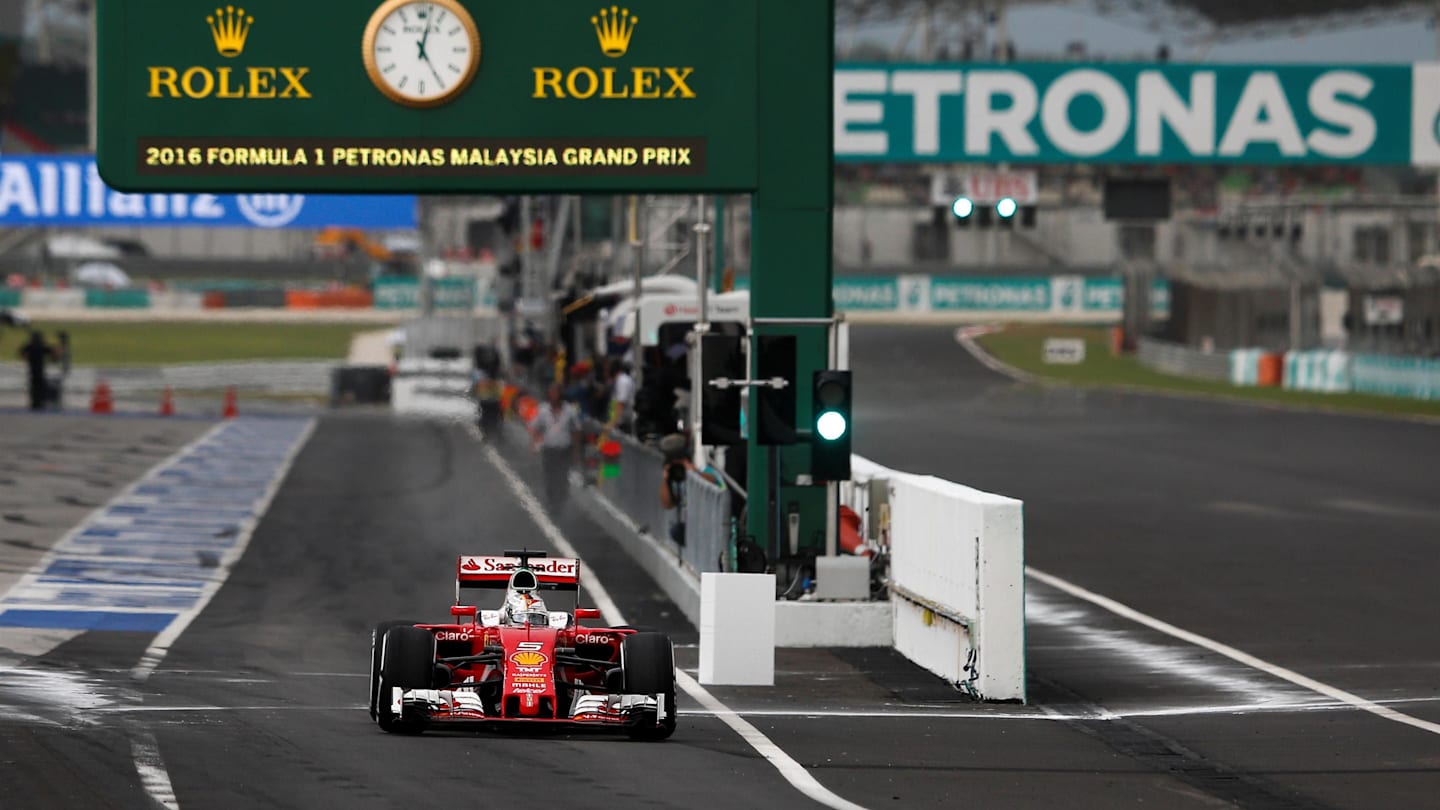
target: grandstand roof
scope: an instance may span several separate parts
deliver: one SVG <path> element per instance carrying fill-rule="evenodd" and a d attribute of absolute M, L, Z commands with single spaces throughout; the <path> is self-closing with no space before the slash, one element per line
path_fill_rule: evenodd
<path fill-rule="evenodd" d="M 1260 3 L 1253 0 L 1168 0 L 1170 5 L 1197 15 L 1216 27 L 1229 27 L 1279 23 L 1285 24 L 1314 22 L 1337 15 L 1349 17 L 1433 9 L 1434 3 L 1415 0 L 1266 0 Z M 1143 5 L 1152 7 L 1159 4 L 1144 1 Z"/>
<path fill-rule="evenodd" d="M 1146 28 L 1187 31 L 1193 36 L 1270 36 L 1279 33 L 1287 34 L 1433 15 L 1436 8 L 1435 0 L 1005 0 L 1008 8 L 1041 5 L 1063 5 L 1076 9 L 1089 9 L 1102 16 L 1142 20 Z M 837 21 L 842 25 L 895 23 L 930 7 L 942 17 L 969 12 L 987 13 L 995 7 L 995 0 L 836 0 Z"/>

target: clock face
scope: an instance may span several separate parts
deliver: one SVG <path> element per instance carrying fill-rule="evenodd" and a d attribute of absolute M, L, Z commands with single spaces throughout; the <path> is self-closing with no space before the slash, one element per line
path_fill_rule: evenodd
<path fill-rule="evenodd" d="M 446 103 L 459 95 L 474 78 L 480 59 L 480 41 L 475 23 L 467 11 L 455 0 L 389 0 L 375 12 L 365 33 L 364 54 L 367 72 L 378 89 L 394 102 L 415 107 L 430 107 Z"/>

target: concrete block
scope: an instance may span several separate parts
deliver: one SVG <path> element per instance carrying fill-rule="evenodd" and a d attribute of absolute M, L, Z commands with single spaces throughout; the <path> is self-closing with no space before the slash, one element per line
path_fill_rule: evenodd
<path fill-rule="evenodd" d="M 818 600 L 867 600 L 870 592 L 870 561 L 867 557 L 849 556 L 836 556 L 816 558 L 816 585 L 814 595 Z"/>
<path fill-rule="evenodd" d="M 701 579 L 699 681 L 706 685 L 774 685 L 776 612 L 774 574 L 703 573 Z"/>

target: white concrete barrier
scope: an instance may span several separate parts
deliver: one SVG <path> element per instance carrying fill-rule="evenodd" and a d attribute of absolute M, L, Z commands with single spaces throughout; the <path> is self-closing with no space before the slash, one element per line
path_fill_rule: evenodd
<path fill-rule="evenodd" d="M 892 540 L 892 592 L 895 603 L 894 633 L 896 649 L 918 664 L 985 700 L 1025 700 L 1023 502 L 928 476 L 903 475 L 893 480 L 891 500 Z"/>
<path fill-rule="evenodd" d="M 150 310 L 178 311 L 195 312 L 203 309 L 203 296 L 200 292 L 178 291 L 153 291 L 149 293 Z"/>
<path fill-rule="evenodd" d="M 1025 700 L 1023 502 L 939 479 L 891 470 L 858 456 L 852 456 L 852 481 L 841 486 L 841 503 L 857 511 L 866 527 L 865 541 L 890 556 L 893 645 L 914 662 L 983 700 Z"/>
<path fill-rule="evenodd" d="M 23 294 L 22 301 L 22 309 L 27 312 L 78 309 L 84 309 L 86 300 L 85 291 L 78 289 L 26 289 Z"/>

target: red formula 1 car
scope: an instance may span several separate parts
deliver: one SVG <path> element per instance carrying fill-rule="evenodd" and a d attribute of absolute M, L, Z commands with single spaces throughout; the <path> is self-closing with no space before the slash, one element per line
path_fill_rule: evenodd
<path fill-rule="evenodd" d="M 461 556 L 457 562 L 456 603 L 451 612 L 454 623 L 431 624 L 391 620 L 377 625 L 372 636 L 370 715 L 385 732 L 408 733 L 453 726 L 525 723 L 621 730 L 638 739 L 667 739 L 677 726 L 673 646 L 667 635 L 630 627 L 584 627 L 578 622 L 601 618 L 597 609 L 550 610 L 542 600 L 546 594 L 578 602 L 579 561 L 528 551 L 507 551 L 504 556 Z M 504 601 L 499 610 L 483 610 L 471 604 L 471 596 L 482 590 L 504 590 Z"/>

